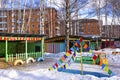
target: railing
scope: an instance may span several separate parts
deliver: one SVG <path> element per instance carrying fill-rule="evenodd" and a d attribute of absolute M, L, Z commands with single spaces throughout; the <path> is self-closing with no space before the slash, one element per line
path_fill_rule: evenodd
<path fill-rule="evenodd" d="M 13 62 L 14 61 L 14 57 L 13 54 L 9 54 L 8 56 L 8 60 L 9 62 Z"/>
<path fill-rule="evenodd" d="M 15 60 L 19 59 L 26 60 L 26 53 L 17 53 L 15 54 L 8 54 L 8 60 L 9 62 L 13 62 Z M 30 57 L 33 57 L 35 59 L 39 57 L 42 57 L 42 53 L 40 52 L 30 52 L 32 53 L 27 53 L 28 55 L 27 54 L 28 58 Z"/>

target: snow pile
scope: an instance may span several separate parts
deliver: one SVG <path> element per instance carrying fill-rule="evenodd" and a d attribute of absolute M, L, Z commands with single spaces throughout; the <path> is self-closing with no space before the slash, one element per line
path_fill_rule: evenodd
<path fill-rule="evenodd" d="M 83 76 L 79 74 L 72 74 L 60 72 L 54 71 L 51 72 L 46 69 L 38 69 L 40 70 L 30 71 L 26 71 L 12 70 L 0 70 L 0 80 L 120 80 L 120 77 L 114 76 L 110 78 L 104 78 L 106 77 L 102 78 L 98 78 L 94 76 L 90 75 L 83 75 Z M 11 74 L 12 74 L 12 76 L 8 75 Z M 12 73 L 13 72 L 15 73 Z"/>
<path fill-rule="evenodd" d="M 58 59 L 62 57 L 65 53 L 66 52 L 63 52 L 55 54 L 53 53 L 44 53 L 45 58 L 51 58 Z"/>
<path fill-rule="evenodd" d="M 112 54 L 112 52 L 120 52 L 120 49 L 118 48 L 114 49 L 108 48 L 104 48 L 106 49 L 102 49 L 102 51 L 106 53 L 108 55 L 106 55 L 109 61 L 109 64 L 112 65 L 120 65 L 120 60 L 119 62 L 120 56 L 120 54 Z M 100 51 L 101 51 L 101 50 L 100 50 Z"/>
<path fill-rule="evenodd" d="M 117 55 L 111 54 L 107 54 L 107 57 L 109 61 L 109 65 L 110 63 L 111 65 L 114 64 L 118 65 L 116 64 L 120 65 L 120 60 L 119 62 L 120 57 L 120 54 L 115 54 Z"/>

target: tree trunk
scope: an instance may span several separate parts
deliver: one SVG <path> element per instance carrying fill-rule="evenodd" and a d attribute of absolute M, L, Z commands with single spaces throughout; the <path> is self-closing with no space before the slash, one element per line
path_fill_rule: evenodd
<path fill-rule="evenodd" d="M 68 52 L 69 48 L 69 30 L 70 18 L 70 5 L 69 0 L 66 0 L 66 49 Z"/>

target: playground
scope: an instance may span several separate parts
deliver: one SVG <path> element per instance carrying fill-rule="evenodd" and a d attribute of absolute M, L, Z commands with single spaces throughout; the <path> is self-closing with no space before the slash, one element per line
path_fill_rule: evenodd
<path fill-rule="evenodd" d="M 27 79 L 32 80 L 83 80 L 81 79 L 90 80 L 107 80 L 105 79 L 112 80 L 119 80 L 120 78 L 120 70 L 119 68 L 120 66 L 118 61 L 120 56 L 117 56 L 119 57 L 115 59 L 117 60 L 112 60 L 112 58 L 114 58 L 112 53 L 109 53 L 109 58 L 108 58 L 110 61 L 109 65 L 112 65 L 110 66 L 109 66 L 112 71 L 116 74 L 115 76 L 107 77 L 102 77 L 100 78 L 93 75 L 87 74 L 83 75 L 70 73 L 55 71 L 57 70 L 51 71 L 49 71 L 48 68 L 59 60 L 64 53 L 65 55 L 65 52 L 61 52 L 63 53 L 54 54 L 54 55 L 50 53 L 45 53 L 45 57 L 46 57 L 44 61 L 42 62 L 37 63 L 39 62 L 37 62 L 29 64 L 24 64 L 19 66 L 15 66 L 5 69 L 0 69 L 0 79 L 5 80 L 23 80 Z M 83 67 L 84 71 L 100 73 L 105 75 L 109 75 L 106 72 L 101 69 L 101 66 L 97 65 L 87 64 L 83 64 L 84 68 Z M 72 63 L 70 67 L 69 66 L 68 71 L 70 68 L 71 72 L 73 70 L 75 70 L 73 71 L 78 70 L 78 73 L 81 69 L 80 63 Z M 106 49 L 107 52 L 109 50 L 113 51 L 112 49 Z"/>
<path fill-rule="evenodd" d="M 120 49 L 111 49 L 113 48 L 102 49 L 98 51 L 92 51 L 89 47 L 85 42 L 81 40 L 77 40 L 74 45 L 70 48 L 70 50 L 66 52 L 62 52 L 55 54 L 45 52 L 43 56 L 44 56 L 44 60 L 40 61 L 37 61 L 37 59 L 34 63 L 33 58 L 27 58 L 25 63 L 21 65 L 14 65 L 14 66 L 8 63 L 5 63 L 5 58 L 1 58 L 2 64 L 4 64 L 0 66 L 1 68 L 4 67 L 4 69 L 1 69 L 0 72 L 0 79 L 5 80 L 15 80 L 15 79 L 19 80 L 19 79 L 23 80 L 27 79 L 32 80 L 69 80 L 83 80 L 81 79 L 90 80 L 103 80 L 107 79 L 112 80 L 119 80 L 120 78 L 120 71 L 119 66 L 120 68 L 120 62 L 118 61 L 120 57 L 119 53 Z M 88 50 L 88 52 L 82 52 L 83 48 L 84 49 Z M 28 59 L 31 61 L 33 61 L 32 63 L 27 62 Z M 5 74 L 8 73 L 10 74 Z M 82 54 L 82 58 L 81 56 Z M 13 59 L 14 61 L 14 58 Z M 62 77 L 63 76 L 65 77 Z"/>

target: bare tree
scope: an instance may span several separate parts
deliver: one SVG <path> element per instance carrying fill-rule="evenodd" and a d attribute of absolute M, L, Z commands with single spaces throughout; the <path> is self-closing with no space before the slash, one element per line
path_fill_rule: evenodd
<path fill-rule="evenodd" d="M 112 6 L 112 13 L 113 17 L 112 15 L 113 19 L 112 18 L 113 22 L 112 24 L 116 25 L 115 24 L 119 25 L 120 23 L 120 7 L 119 3 L 120 5 L 120 0 L 109 0 L 109 4 L 110 2 Z M 114 32 L 114 34 L 117 35 L 113 37 L 120 38 L 120 34 L 118 34 L 120 30 L 117 28 Z M 112 26 L 112 25 L 111 24 L 111 26 Z M 114 27 L 115 27 L 115 26 L 114 25 Z"/>
<path fill-rule="evenodd" d="M 120 15 L 120 5 L 119 5 L 120 4 L 120 0 L 92 0 L 94 2 L 93 8 L 96 8 L 96 11 L 95 12 L 99 12 L 100 13 L 100 17 L 102 14 L 105 14 L 105 21 L 106 21 L 105 24 L 107 24 L 107 18 L 109 16 L 111 17 L 111 15 L 114 15 L 114 18 L 116 17 L 116 18 L 119 18 Z M 98 4 L 99 3 L 99 4 Z M 97 14 L 98 15 L 98 14 Z M 113 17 L 113 16 L 112 17 Z"/>
<path fill-rule="evenodd" d="M 69 35 L 70 33 L 69 34 L 70 28 L 70 23 L 73 18 L 79 18 L 75 16 L 78 16 L 79 12 L 81 8 L 85 8 L 83 7 L 85 6 L 89 3 L 88 2 L 87 0 L 60 0 L 60 2 L 56 4 L 57 0 L 55 3 L 55 0 L 53 0 L 54 7 L 55 5 L 58 9 L 58 13 L 59 11 L 58 16 L 59 20 L 63 20 L 62 21 L 65 25 L 65 30 L 66 34 L 65 32 L 66 36 L 66 47 L 67 45 L 66 50 L 69 50 Z"/>
<path fill-rule="evenodd" d="M 112 6 L 112 12 L 114 15 L 114 17 L 117 17 L 119 22 L 120 22 L 119 20 L 120 18 L 120 7 L 119 3 L 120 5 L 120 0 L 109 0 L 109 2 Z"/>
<path fill-rule="evenodd" d="M 25 31 L 24 27 L 25 23 L 25 19 L 26 7 L 27 0 L 25 0 L 24 4 L 23 17 L 23 21 L 21 31 L 21 33 L 25 33 L 25 32 L 24 29 Z"/>

